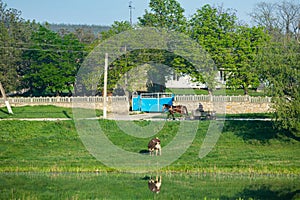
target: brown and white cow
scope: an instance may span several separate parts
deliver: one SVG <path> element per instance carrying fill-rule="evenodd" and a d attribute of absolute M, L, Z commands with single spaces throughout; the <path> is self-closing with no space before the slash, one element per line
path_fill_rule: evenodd
<path fill-rule="evenodd" d="M 148 151 L 149 149 L 150 156 L 154 154 L 154 150 L 155 151 L 155 155 L 158 155 L 158 151 L 160 156 L 161 154 L 161 144 L 160 140 L 156 137 L 156 138 L 151 139 L 148 144 Z"/>
<path fill-rule="evenodd" d="M 154 180 L 151 178 L 148 182 L 148 186 L 149 190 L 150 190 L 155 193 L 159 193 L 160 191 L 162 180 L 161 175 L 159 179 L 158 179 L 157 175 L 155 180 Z"/>

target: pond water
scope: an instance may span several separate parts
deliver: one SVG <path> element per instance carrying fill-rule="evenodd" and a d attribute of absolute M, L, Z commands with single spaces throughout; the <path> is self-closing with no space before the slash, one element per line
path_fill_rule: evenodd
<path fill-rule="evenodd" d="M 159 174 L 130 174 L 108 173 L 26 173 L 0 173 L 0 199 L 281 199 L 300 199 L 300 184 L 299 177 L 258 176 L 224 175 L 208 175 L 202 174 L 198 175 L 192 174 L 171 174 L 167 173 Z"/>

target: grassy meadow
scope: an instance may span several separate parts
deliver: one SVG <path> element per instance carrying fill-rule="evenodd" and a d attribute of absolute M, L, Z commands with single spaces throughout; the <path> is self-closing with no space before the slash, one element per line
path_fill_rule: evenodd
<path fill-rule="evenodd" d="M 160 170 L 163 172 L 180 172 L 203 173 L 226 174 L 257 174 L 300 176 L 300 145 L 299 138 L 291 138 L 282 133 L 276 132 L 272 127 L 272 122 L 268 121 L 225 121 L 223 131 L 216 145 L 210 153 L 205 157 L 201 159 L 197 155 L 205 137 L 207 129 L 209 125 L 209 121 L 201 121 L 198 128 L 195 139 L 192 144 L 180 158 L 167 167 Z M 73 120 L 65 121 L 36 121 L 2 120 L 0 124 L 0 172 L 94 172 L 99 171 L 110 172 L 115 170 L 105 166 L 91 155 L 84 146 L 78 134 Z M 134 152 L 138 153 L 147 149 L 147 144 L 150 138 L 137 138 L 124 133 L 113 120 L 98 120 L 99 123 L 104 130 L 107 137 L 116 145 L 128 151 Z M 156 135 L 162 140 L 162 146 L 164 146 L 172 140 L 176 134 L 176 129 L 180 126 L 180 121 L 167 121 L 164 126 Z M 49 107 L 37 109 L 27 107 L 14 110 L 16 114 L 12 116 L 18 118 L 44 116 L 44 114 L 40 113 L 42 109 L 49 109 Z M 46 115 L 49 117 L 61 117 L 72 118 L 72 111 L 64 108 L 51 108 Z M 149 124 L 149 121 L 136 121 L 135 123 L 140 126 L 145 126 Z M 7 118 L 7 114 L 3 113 L 3 108 L 0 114 L 0 118 Z"/>
<path fill-rule="evenodd" d="M 6 107 L 4 107 L 0 108 L 0 119 L 12 119 L 17 118 L 15 119 L 26 118 L 59 118 L 72 119 L 73 115 L 72 108 L 64 108 L 55 106 L 47 105 L 44 105 L 40 106 L 32 106 L 14 107 L 12 108 L 14 113 L 13 115 L 8 114 Z M 100 110 L 96 110 L 96 116 L 98 117 L 102 115 L 102 111 Z M 87 111 L 84 109 L 77 108 L 83 112 Z"/>

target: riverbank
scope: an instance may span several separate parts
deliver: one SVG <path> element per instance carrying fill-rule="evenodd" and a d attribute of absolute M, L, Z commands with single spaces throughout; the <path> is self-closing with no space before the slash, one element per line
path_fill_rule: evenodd
<path fill-rule="evenodd" d="M 0 180 L 1 186 L 0 195 L 0 199 L 192 199 L 190 200 L 199 199 L 272 199 L 276 200 L 287 199 L 299 199 L 299 193 L 300 183 L 297 178 L 286 177 L 254 176 L 244 176 L 197 174 L 187 174 L 151 173 L 145 174 L 111 173 L 0 173 Z M 153 193 L 148 187 L 148 182 L 151 178 L 155 179 L 156 177 L 161 178 L 161 187 L 159 193 Z"/>

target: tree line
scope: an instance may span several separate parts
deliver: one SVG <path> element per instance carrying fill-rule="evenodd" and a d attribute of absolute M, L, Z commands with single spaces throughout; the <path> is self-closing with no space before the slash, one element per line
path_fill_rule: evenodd
<path fill-rule="evenodd" d="M 143 15 L 138 18 L 138 23 L 132 26 L 128 21 L 115 22 L 109 29 L 102 32 L 97 38 L 92 32 L 79 29 L 72 31 L 61 29 L 55 32 L 50 30 L 48 24 L 40 24 L 33 21 L 27 21 L 21 18 L 21 11 L 9 8 L 0 0 L 0 28 L 1 32 L 0 39 L 1 46 L 0 61 L 0 80 L 6 91 L 15 91 L 26 90 L 28 95 L 56 95 L 71 94 L 73 90 L 77 72 L 87 55 L 99 44 L 107 39 L 125 31 L 133 30 L 139 27 L 157 27 L 181 33 L 196 41 L 210 55 L 216 66 L 223 74 L 226 79 L 226 86 L 234 89 L 242 88 L 247 96 L 249 88 L 257 88 L 262 82 L 266 87 L 266 91 L 273 97 L 278 121 L 281 127 L 295 132 L 300 130 L 299 121 L 299 105 L 300 27 L 300 5 L 295 1 L 283 1 L 276 3 L 270 3 L 264 2 L 256 4 L 250 16 L 255 25 L 251 26 L 240 22 L 233 10 L 207 4 L 200 8 L 188 19 L 184 14 L 184 9 L 177 0 L 150 0 L 149 7 Z M 113 90 L 123 74 L 141 63 L 146 63 L 152 61 L 171 66 L 181 75 L 190 74 L 195 80 L 200 82 L 204 81 L 203 75 L 192 71 L 191 64 L 179 56 L 162 51 L 142 49 L 138 51 L 128 52 L 110 64 L 109 77 L 109 89 Z M 153 70 L 148 70 L 148 77 L 158 77 L 160 72 Z M 131 90 L 127 83 L 122 86 L 123 90 Z M 100 78 L 98 91 L 101 92 L 103 85 Z M 163 86 L 155 90 L 165 90 Z M 165 77 L 160 77 L 162 84 Z M 156 88 L 150 83 L 149 87 Z M 214 88 L 210 87 L 210 93 Z"/>

